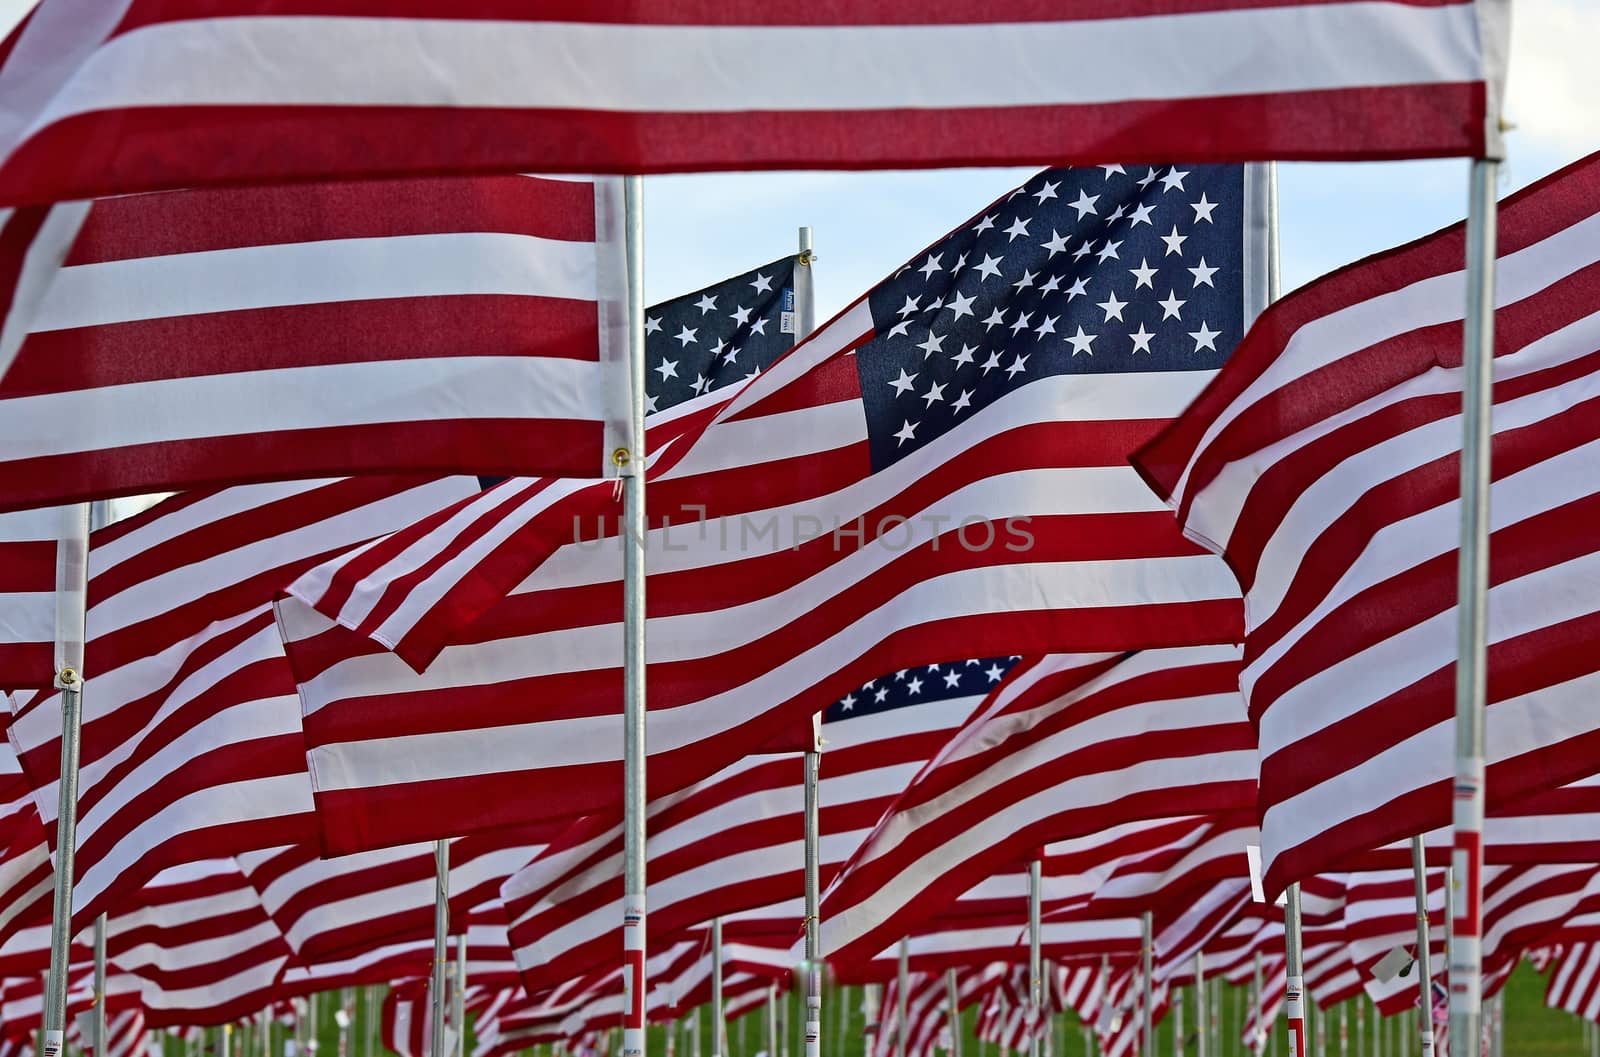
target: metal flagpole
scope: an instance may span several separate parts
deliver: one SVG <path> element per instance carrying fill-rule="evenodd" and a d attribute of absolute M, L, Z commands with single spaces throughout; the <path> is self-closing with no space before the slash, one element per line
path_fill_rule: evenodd
<path fill-rule="evenodd" d="M 1258 1054 L 1263 1053 L 1265 1038 L 1262 1021 L 1264 1012 L 1262 990 L 1262 957 L 1259 950 L 1254 955 L 1253 995 L 1255 1031 L 1251 1041 L 1251 1050 Z"/>
<path fill-rule="evenodd" d="M 339 990 L 339 1009 L 335 1018 L 338 1029 L 337 1046 L 337 1057 L 350 1057 L 350 1038 L 351 1016 L 353 1007 L 352 988 L 346 987 Z"/>
<path fill-rule="evenodd" d="M 947 1005 L 947 1021 L 949 1025 L 951 1038 L 950 1053 L 951 1057 L 962 1057 L 962 1028 L 959 1004 L 959 994 L 955 968 L 947 968 L 946 973 Z"/>
<path fill-rule="evenodd" d="M 909 986 L 909 939 L 903 937 L 900 942 L 897 980 L 895 1057 L 906 1057 L 907 1051 L 909 1028 L 907 1020 L 907 993 Z"/>
<path fill-rule="evenodd" d="M 447 841 L 438 839 L 435 843 L 435 882 L 434 947 L 430 986 L 430 1000 L 431 1016 L 429 1057 L 446 1057 L 446 973 L 448 958 L 448 944 L 449 846 Z"/>
<path fill-rule="evenodd" d="M 1458 572 L 1458 652 L 1455 689 L 1456 741 L 1454 801 L 1454 884 L 1460 887 L 1455 934 L 1449 949 L 1450 1033 L 1451 1053 L 1463 1057 L 1478 1052 L 1482 1008 L 1480 911 L 1485 758 L 1484 710 L 1486 698 L 1486 618 L 1488 583 L 1488 540 L 1497 204 L 1495 196 L 1498 161 L 1478 158 L 1472 164 L 1466 237 L 1466 304 L 1464 329 L 1461 482 L 1462 507 Z"/>
<path fill-rule="evenodd" d="M 259 1021 L 258 1042 L 259 1057 L 271 1057 L 271 1024 L 270 1007 L 263 1007 L 258 1016 Z"/>
<path fill-rule="evenodd" d="M 378 985 L 369 985 L 365 990 L 365 1009 L 363 1057 L 375 1057 L 377 1048 L 376 1044 L 379 1013 Z"/>
<path fill-rule="evenodd" d="M 465 1057 L 465 1041 L 466 1037 L 464 1004 L 467 972 L 467 936 L 464 930 L 456 939 L 456 963 L 452 991 L 451 1020 L 455 1035 L 453 1051 L 454 1057 Z"/>
<path fill-rule="evenodd" d="M 1141 1051 L 1145 1057 L 1155 1057 L 1155 1049 L 1153 1033 L 1154 1015 L 1153 984 L 1153 920 L 1151 911 L 1144 911 L 1141 916 L 1143 969 L 1141 982 L 1142 990 L 1142 1044 Z"/>
<path fill-rule="evenodd" d="M 821 737 L 817 728 L 811 749 L 804 754 L 804 883 L 805 905 L 805 992 L 804 1057 L 820 1057 L 822 983 L 819 926 L 819 784 Z M 798 253 L 794 277 L 796 300 L 796 342 L 802 341 L 810 335 L 815 325 L 814 289 L 811 270 L 813 255 L 812 228 L 805 226 L 798 229 Z"/>
<path fill-rule="evenodd" d="M 724 1043 L 725 1035 L 723 980 L 722 919 L 717 917 L 712 920 L 711 943 L 711 1002 L 712 1036 L 711 1053 L 716 1057 L 725 1057 Z"/>
<path fill-rule="evenodd" d="M 1197 1041 L 1197 1057 L 1207 1057 L 1207 1040 L 1208 1030 L 1203 951 L 1197 951 L 1194 959 L 1196 1007 Z"/>
<path fill-rule="evenodd" d="M 1289 1043 L 1290 1057 L 1306 1057 L 1305 1023 L 1301 907 L 1300 884 L 1294 883 L 1287 886 L 1285 901 L 1285 932 L 1286 978 L 1285 1007 Z"/>
<path fill-rule="evenodd" d="M 1339 1038 L 1340 1057 L 1348 1057 L 1349 1039 L 1349 1000 L 1340 1005 L 1340 1015 Z"/>
<path fill-rule="evenodd" d="M 106 966 L 107 918 L 102 913 L 95 920 L 93 940 L 93 974 L 94 1008 L 92 1042 L 96 1057 L 105 1057 L 107 1028 L 106 997 Z"/>
<path fill-rule="evenodd" d="M 1430 931 L 1428 916 L 1424 842 L 1421 836 L 1414 836 L 1410 842 L 1414 877 L 1416 929 L 1416 961 L 1420 994 L 1419 1009 L 1425 1013 L 1432 1009 Z M 1420 1041 L 1421 1057 L 1432 1057 L 1435 1044 L 1431 1014 L 1420 1017 Z"/>
<path fill-rule="evenodd" d="M 768 1038 L 767 1051 L 768 1057 L 778 1057 L 777 990 L 775 985 L 769 985 L 768 996 L 768 1005 L 767 1032 Z"/>
<path fill-rule="evenodd" d="M 1041 1057 L 1042 1049 L 1038 1032 L 1039 1020 L 1043 1011 L 1043 992 L 1041 940 L 1042 864 L 1036 857 L 1029 864 L 1028 913 L 1029 969 L 1029 1008 L 1027 1012 L 1030 1034 L 1030 1057 Z"/>
<path fill-rule="evenodd" d="M 1174 1057 L 1182 1057 L 1185 1049 L 1183 1031 L 1184 993 L 1181 988 L 1174 989 L 1172 1006 L 1173 1014 L 1173 1051 Z"/>
<path fill-rule="evenodd" d="M 644 343 L 642 177 L 625 177 L 627 284 L 627 318 L 632 432 L 641 451 L 613 453 L 623 487 L 624 669 L 624 875 L 625 885 L 623 933 L 624 977 L 623 1057 L 645 1057 L 646 820 L 646 669 L 645 626 L 646 572 L 644 547 L 645 517 L 645 403 L 646 375 Z"/>
<path fill-rule="evenodd" d="M 62 730 L 50 958 L 42 1011 L 42 1057 L 58 1057 L 62 1053 L 66 1025 L 69 954 L 75 868 L 75 844 L 83 682 L 83 651 L 89 519 L 89 504 L 64 507 L 58 543 L 56 607 L 56 686 L 61 689 Z"/>

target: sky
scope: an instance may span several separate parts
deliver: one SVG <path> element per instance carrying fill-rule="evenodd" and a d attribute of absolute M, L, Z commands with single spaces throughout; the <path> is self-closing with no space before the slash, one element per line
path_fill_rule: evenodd
<path fill-rule="evenodd" d="M 903 264 L 919 250 L 1025 179 L 1031 169 L 965 169 L 874 173 L 816 172 L 654 176 L 646 180 L 646 301 L 651 304 L 697 289 L 795 251 L 798 226 L 811 225 L 815 234 L 818 321 L 823 321 Z M 1338 266 L 1453 223 L 1464 216 L 1469 162 L 1455 160 L 1394 163 L 1286 163 L 1279 165 L 1281 258 L 1285 293 Z M 1501 192 L 1508 193 L 1600 148 L 1600 64 L 1594 53 L 1600 38 L 1600 0 L 1514 0 L 1511 58 L 1506 113 L 1517 127 L 1507 136 L 1508 156 L 1501 173 Z M 10 28 L 34 0 L 0 0 L 0 28 Z"/>

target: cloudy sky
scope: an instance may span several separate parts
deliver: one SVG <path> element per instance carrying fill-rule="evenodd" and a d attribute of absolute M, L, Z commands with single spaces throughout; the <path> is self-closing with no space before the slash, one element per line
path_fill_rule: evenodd
<path fill-rule="evenodd" d="M 944 232 L 1025 178 L 1029 169 L 970 169 L 925 172 L 736 174 L 650 178 L 646 185 L 646 300 L 654 302 L 702 287 L 793 250 L 798 225 L 813 225 L 820 259 L 817 274 L 819 320 L 827 318 Z M 1468 163 L 1453 160 L 1370 164 L 1285 164 L 1280 167 L 1281 243 L 1286 291 L 1332 268 L 1459 220 L 1464 212 Z M 1592 52 L 1600 36 L 1600 3 L 1595 0 L 1515 0 L 1507 113 L 1518 128 L 1508 136 L 1508 161 L 1502 168 L 1502 192 L 1513 191 L 1600 147 L 1600 66 Z M 0 0 L 0 23 L 9 28 L 33 0 Z M 802 74 L 775 68 L 774 77 Z"/>

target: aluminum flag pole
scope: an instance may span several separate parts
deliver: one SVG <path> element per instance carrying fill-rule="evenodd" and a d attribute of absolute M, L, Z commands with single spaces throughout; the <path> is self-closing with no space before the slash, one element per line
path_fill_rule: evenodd
<path fill-rule="evenodd" d="M 1043 1013 L 1043 990 L 1041 942 L 1042 864 L 1037 858 L 1029 862 L 1028 913 L 1029 972 L 1028 980 L 1029 992 L 1029 1007 L 1027 1013 L 1029 1020 L 1031 1057 L 1041 1057 L 1041 1037 L 1038 1030 Z"/>
<path fill-rule="evenodd" d="M 951 1043 L 950 1050 L 951 1057 L 962 1057 L 962 1029 L 960 1013 L 958 985 L 955 968 L 946 968 L 947 1020 L 949 1026 Z"/>
<path fill-rule="evenodd" d="M 83 651 L 89 519 L 89 505 L 78 504 L 64 508 L 58 540 L 56 607 L 56 686 L 61 689 L 62 730 L 50 957 L 42 1013 L 42 1057 L 60 1057 L 65 1037 L 73 891 L 83 685 Z"/>
<path fill-rule="evenodd" d="M 1141 916 L 1142 978 L 1141 1024 L 1142 1040 L 1141 1052 L 1147 1057 L 1156 1057 L 1153 1033 L 1154 1012 L 1153 1005 L 1153 920 L 1151 911 L 1144 911 Z"/>
<path fill-rule="evenodd" d="M 712 1040 L 711 1051 L 714 1057 L 725 1057 L 724 1042 L 726 1034 L 723 986 L 723 960 L 722 919 L 718 917 L 712 920 L 711 943 L 711 1000 Z"/>
<path fill-rule="evenodd" d="M 100 1057 L 106 1054 L 107 1019 L 106 1006 L 106 966 L 107 918 L 102 913 L 96 918 L 94 927 L 93 948 L 94 965 L 93 969 L 94 1009 L 92 1040 L 95 1054 Z"/>
<path fill-rule="evenodd" d="M 455 1032 L 453 1051 L 454 1057 L 465 1057 L 465 1011 L 464 1006 L 467 971 L 467 936 L 464 930 L 456 939 L 456 959 L 452 989 L 451 1010 L 451 1025 Z"/>
<path fill-rule="evenodd" d="M 1305 1024 L 1301 906 L 1300 884 L 1294 883 L 1287 886 L 1285 902 L 1285 932 L 1286 978 L 1285 1007 L 1290 1057 L 1306 1057 L 1306 1028 Z"/>
<path fill-rule="evenodd" d="M 814 732 L 812 748 L 804 754 L 804 887 L 805 909 L 805 988 L 804 1057 L 820 1057 L 822 985 L 820 942 L 819 788 L 821 739 L 819 729 Z M 794 286 L 796 298 L 796 342 L 804 341 L 815 327 L 814 289 L 811 269 L 814 258 L 812 229 L 807 225 L 798 230 L 798 254 L 794 271 Z"/>
<path fill-rule="evenodd" d="M 1415 896 L 1416 938 L 1416 964 L 1420 994 L 1418 1009 L 1426 1014 L 1432 1008 L 1430 935 L 1425 870 L 1425 851 L 1422 836 L 1414 836 L 1411 841 Z M 1435 1042 L 1431 1015 L 1419 1016 L 1421 1057 L 1433 1057 Z"/>
<path fill-rule="evenodd" d="M 1184 1050 L 1183 1023 L 1184 1013 L 1184 991 L 1179 988 L 1174 990 L 1172 998 L 1173 1026 L 1173 1057 L 1182 1057 Z"/>
<path fill-rule="evenodd" d="M 623 489 L 624 669 L 624 893 L 623 921 L 624 992 L 622 1057 L 645 1057 L 646 822 L 646 668 L 645 629 L 646 570 L 644 545 L 645 519 L 645 452 L 614 452 Z M 631 176 L 624 179 L 627 274 L 627 322 L 632 434 L 643 447 L 646 379 L 644 343 L 642 177 Z"/>
<path fill-rule="evenodd" d="M 446 976 L 448 961 L 448 948 L 449 845 L 447 841 L 438 839 L 435 843 L 435 883 L 434 946 L 430 985 L 430 1002 L 431 1016 L 429 1057 L 446 1057 Z"/>
<path fill-rule="evenodd" d="M 895 1013 L 895 1057 L 906 1057 L 907 1053 L 909 1029 L 907 1018 L 907 994 L 909 987 L 909 938 L 901 938 L 899 946 L 899 957 L 897 975 L 897 989 Z"/>
<path fill-rule="evenodd" d="M 1451 1053 L 1463 1057 L 1477 1052 L 1482 1019 L 1481 940 L 1481 876 L 1484 809 L 1488 540 L 1497 204 L 1495 196 L 1498 161 L 1480 158 L 1472 164 L 1466 237 L 1467 279 L 1463 358 L 1461 485 L 1462 505 L 1458 570 L 1458 651 L 1455 688 L 1456 726 L 1454 805 L 1453 883 L 1457 888 L 1455 928 L 1449 951 Z"/>
<path fill-rule="evenodd" d="M 1197 951 L 1194 958 L 1197 1041 L 1197 1057 L 1207 1057 L 1208 1024 L 1203 951 Z"/>

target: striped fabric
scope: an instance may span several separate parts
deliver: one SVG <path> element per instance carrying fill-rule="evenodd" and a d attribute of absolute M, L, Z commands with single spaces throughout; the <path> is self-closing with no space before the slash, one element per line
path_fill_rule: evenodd
<path fill-rule="evenodd" d="M 0 948 L 21 927 L 49 919 L 54 877 L 47 836 L 31 788 L 10 745 L 0 743 Z M 8 712 L 0 718 L 0 723 L 10 723 Z"/>
<path fill-rule="evenodd" d="M 1245 594 L 1248 620 L 1242 688 L 1260 733 L 1264 863 L 1269 889 L 1338 865 L 1343 858 L 1449 824 L 1453 752 L 1464 236 L 1460 225 L 1326 277 L 1272 306 L 1206 393 L 1135 461 L 1174 507 L 1187 535 L 1226 556 Z M 1591 528 L 1600 497 L 1589 470 L 1600 435 L 1600 401 L 1594 396 L 1600 333 L 1592 292 L 1600 277 L 1600 156 L 1590 156 L 1506 201 L 1499 224 L 1489 624 L 1488 802 L 1491 809 L 1592 773 L 1600 713 L 1590 707 L 1600 659 L 1590 643 L 1599 626 L 1600 566 Z"/>
<path fill-rule="evenodd" d="M 57 568 L 57 540 L 62 524 L 62 512 L 55 507 L 0 514 L 0 691 L 43 688 L 52 685 L 55 677 L 53 654 L 55 637 Z"/>
<path fill-rule="evenodd" d="M 1562 1010 L 1591 1021 L 1600 1021 L 1600 945 L 1592 941 L 1565 943 L 1551 960 L 1552 969 L 1546 989 L 1546 1002 L 1549 1007 Z"/>
<path fill-rule="evenodd" d="M 239 0 L 196 7 L 177 0 L 47 0 L 9 43 L 0 80 L 12 106 L 0 138 L 0 201 L 65 199 L 172 186 L 451 170 L 619 172 L 1001 164 L 1063 159 L 1360 158 L 1480 154 L 1496 148 L 1508 5 L 1497 0 L 1396 3 L 1182 0 L 1130 9 L 1118 0 L 1092 0 L 1064 10 L 1018 0 L 935 9 L 905 0 L 795 14 L 755 4 L 605 3 L 415 3 L 399 11 L 323 1 L 283 9 Z"/>
<path fill-rule="evenodd" d="M 1240 621 L 1236 588 L 1211 557 L 1183 539 L 1126 465 L 1127 455 L 1188 403 L 1211 374 L 1169 349 L 1157 370 L 1123 349 L 1128 369 L 1114 371 L 1062 354 L 1057 333 L 1030 375 L 1019 360 L 1041 337 L 1015 337 L 1012 380 L 981 382 L 969 348 L 965 360 L 988 403 L 939 412 L 946 427 L 896 457 L 891 386 L 873 372 L 944 337 L 945 310 L 925 307 L 906 319 L 884 297 L 892 276 L 731 396 L 710 423 L 658 451 L 649 490 L 651 575 L 651 791 L 656 797 L 685 787 L 781 736 L 846 692 L 885 671 L 979 655 L 1182 645 L 1233 633 Z M 327 847 L 339 852 L 457 832 L 466 817 L 482 827 L 615 808 L 622 596 L 613 489 L 603 482 L 548 508 L 529 546 L 548 557 L 519 587 L 463 630 L 421 673 L 292 596 L 278 606 L 304 702 L 308 742 Z M 983 293 L 974 249 L 1003 223 L 1023 223 L 1067 177 L 1105 184 L 1095 222 L 1075 231 L 1097 243 L 1129 226 L 1145 191 L 1135 179 L 1052 169 L 938 243 L 949 266 L 925 290 L 940 297 Z M 1232 195 L 1234 215 L 1215 219 L 1234 265 L 1214 276 L 1216 303 L 1241 319 L 1254 266 L 1255 205 L 1240 189 L 1244 170 L 1145 171 L 1146 188 L 1167 177 Z M 1020 238 L 993 247 L 1046 267 L 1051 240 Z M 1084 267 L 1110 288 L 1135 282 L 1109 258 Z M 1006 301 L 1005 319 L 1036 315 L 1031 301 Z M 947 369 L 962 353 L 946 342 Z"/>
<path fill-rule="evenodd" d="M 77 847 L 76 920 L 86 922 L 172 864 L 314 839 L 315 825 L 298 705 L 268 600 L 301 570 L 326 555 L 415 520 L 477 488 L 475 478 L 369 478 L 259 485 L 183 494 L 96 533 L 91 550 L 88 667 L 96 692 L 84 695 Z M 49 691 L 19 704 L 7 730 L 47 828 L 54 830 L 61 727 L 59 695 Z"/>
<path fill-rule="evenodd" d="M 1238 651 L 1233 647 L 1193 647 L 1118 655 L 1049 656 L 1020 666 L 895 803 L 823 898 L 823 951 L 838 962 L 871 955 L 992 870 L 995 863 L 1020 860 L 1046 841 L 1090 835 L 1124 823 L 1191 812 L 1250 808 L 1255 797 L 1255 740 L 1237 691 Z"/>
<path fill-rule="evenodd" d="M 94 204 L 67 258 L 28 320 L 28 334 L 0 379 L 0 509 L 250 481 L 374 472 L 548 473 L 576 477 L 602 476 L 614 448 L 629 444 L 622 302 L 619 183 L 503 177 L 180 192 L 105 199 Z"/>

